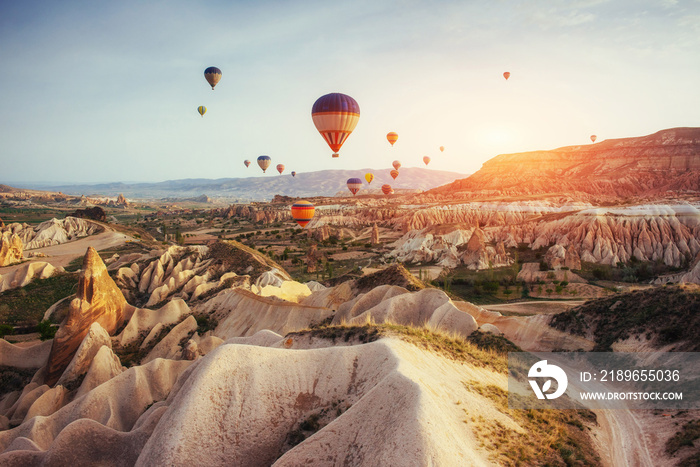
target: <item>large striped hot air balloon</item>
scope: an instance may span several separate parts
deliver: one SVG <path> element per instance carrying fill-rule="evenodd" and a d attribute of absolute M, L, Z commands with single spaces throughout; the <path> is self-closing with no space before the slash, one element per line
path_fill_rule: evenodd
<path fill-rule="evenodd" d="M 276 167 L 277 171 L 281 174 L 282 174 L 285 168 L 286 167 L 282 164 L 278 164 Z"/>
<path fill-rule="evenodd" d="M 504 78 L 507 80 L 508 80 L 511 74 L 511 73 L 506 71 L 506 72 L 503 73 Z"/>
<path fill-rule="evenodd" d="M 250 163 L 251 163 L 250 160 L 244 160 L 244 165 L 247 167 L 249 167 Z"/>
<path fill-rule="evenodd" d="M 295 177 L 296 176 L 296 172 L 294 171 L 291 172 L 292 177 Z"/>
<path fill-rule="evenodd" d="M 372 181 L 374 179 L 374 175 L 371 173 L 367 173 L 366 175 L 365 173 L 365 178 L 369 185 Z"/>
<path fill-rule="evenodd" d="M 399 176 L 399 171 L 394 169 L 390 171 L 390 174 L 394 180 Z"/>
<path fill-rule="evenodd" d="M 423 162 L 424 162 L 426 166 L 430 163 L 431 159 L 430 157 L 426 156 L 423 157 Z"/>
<path fill-rule="evenodd" d="M 398 139 L 398 134 L 395 132 L 389 132 L 386 137 L 390 143 L 392 147 L 394 144 Z"/>
<path fill-rule="evenodd" d="M 200 115 L 203 117 L 207 110 L 205 106 L 199 106 L 197 109 Z"/>
<path fill-rule="evenodd" d="M 315 211 L 314 205 L 308 201 L 302 200 L 295 203 L 291 208 L 291 213 L 294 220 L 303 228 L 311 221 L 314 215 Z"/>
<path fill-rule="evenodd" d="M 400 169 L 401 165 L 401 164 L 398 160 L 394 160 L 392 164 L 395 169 L 398 170 Z"/>
<path fill-rule="evenodd" d="M 350 96 L 340 93 L 331 93 L 323 96 L 316 100 L 312 108 L 312 116 L 313 122 L 319 132 L 333 151 L 332 157 L 337 158 L 339 150 L 357 125 L 360 115 L 360 109 L 358 103 Z"/>
<path fill-rule="evenodd" d="M 590 138 L 592 142 L 595 142 L 597 138 L 597 136 L 595 135 L 591 135 Z"/>
<path fill-rule="evenodd" d="M 347 180 L 347 186 L 350 191 L 353 195 L 354 196 L 361 189 L 362 185 L 362 181 L 358 178 L 351 178 Z"/>
<path fill-rule="evenodd" d="M 220 69 L 212 66 L 205 69 L 204 74 L 205 78 L 210 85 L 213 90 L 220 80 L 222 76 L 222 73 Z"/>
<path fill-rule="evenodd" d="M 388 184 L 384 184 L 381 188 L 383 193 L 386 195 L 392 194 L 393 192 L 393 188 Z"/>
<path fill-rule="evenodd" d="M 266 169 L 270 166 L 271 162 L 271 158 L 266 155 L 262 155 L 257 158 L 257 162 L 260 167 L 263 171 L 265 174 Z"/>

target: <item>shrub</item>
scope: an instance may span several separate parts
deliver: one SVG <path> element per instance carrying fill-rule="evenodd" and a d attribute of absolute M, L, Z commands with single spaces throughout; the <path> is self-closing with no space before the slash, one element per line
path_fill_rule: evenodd
<path fill-rule="evenodd" d="M 37 329 L 40 334 L 40 338 L 42 341 L 46 340 L 53 339 L 58 329 L 57 327 L 53 327 L 48 320 L 44 320 L 37 325 Z"/>
<path fill-rule="evenodd" d="M 14 327 L 10 325 L 5 324 L 1 324 L 3 325 L 0 325 L 0 338 L 2 338 L 7 335 L 12 335 L 14 332 Z"/>

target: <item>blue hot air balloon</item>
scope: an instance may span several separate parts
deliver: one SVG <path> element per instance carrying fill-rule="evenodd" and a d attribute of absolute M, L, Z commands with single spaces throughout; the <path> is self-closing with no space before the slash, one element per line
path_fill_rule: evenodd
<path fill-rule="evenodd" d="M 362 181 L 358 178 L 351 178 L 347 180 L 347 186 L 350 191 L 353 195 L 354 196 L 361 189 L 362 185 Z"/>
<path fill-rule="evenodd" d="M 222 73 L 220 69 L 212 66 L 205 69 L 204 74 L 205 78 L 210 85 L 213 90 L 220 80 L 222 76 Z"/>
<path fill-rule="evenodd" d="M 270 166 L 271 162 L 271 158 L 266 155 L 262 155 L 257 158 L 257 162 L 260 167 L 263 171 L 265 174 L 266 169 Z"/>

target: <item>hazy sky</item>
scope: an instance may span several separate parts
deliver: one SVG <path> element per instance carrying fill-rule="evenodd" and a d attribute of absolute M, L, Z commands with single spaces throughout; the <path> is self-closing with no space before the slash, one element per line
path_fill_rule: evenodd
<path fill-rule="evenodd" d="M 270 1 L 212 2 L 60 1 L 2 0 L 0 12 L 0 184 L 22 181 L 99 182 L 259 176 L 255 158 L 263 153 L 296 172 L 334 168 L 389 167 L 395 158 L 407 166 L 420 166 L 424 155 L 432 157 L 431 168 L 471 173 L 496 154 L 587 144 L 592 133 L 603 139 L 646 135 L 669 127 L 700 126 L 700 0 L 566 0 L 416 1 L 276 2 Z M 315 99 L 329 92 L 344 92 L 358 100 L 361 119 L 336 160 L 313 124 L 309 113 Z M 222 68 L 223 78 L 212 92 L 202 74 L 207 66 Z M 384 137 L 389 130 L 400 133 L 393 149 Z M 200 104 L 209 108 L 203 119 L 196 110 Z M 507 82 L 501 75 L 505 70 L 513 73 Z M 247 158 L 254 162 L 247 170 L 242 161 Z"/>

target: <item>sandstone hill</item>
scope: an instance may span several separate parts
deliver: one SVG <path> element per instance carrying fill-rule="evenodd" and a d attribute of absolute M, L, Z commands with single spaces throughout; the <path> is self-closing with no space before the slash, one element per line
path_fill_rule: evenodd
<path fill-rule="evenodd" d="M 69 216 L 63 219 L 52 219 L 41 223 L 36 226 L 30 226 L 29 224 L 11 223 L 0 229 L 1 233 L 7 233 L 13 235 L 17 235 L 22 242 L 24 250 L 30 250 L 63 243 L 73 240 L 102 232 L 105 229 L 100 225 L 94 222 L 84 219 Z"/>
<path fill-rule="evenodd" d="M 591 145 L 565 147 L 552 150 L 499 155 L 484 163 L 481 169 L 469 177 L 430 191 L 432 195 L 467 196 L 499 195 L 518 196 L 536 194 L 570 193 L 582 199 L 613 197 L 617 198 L 658 196 L 673 192 L 691 192 L 697 195 L 700 185 L 700 128 L 674 128 L 660 131 L 648 136 L 606 140 Z"/>

